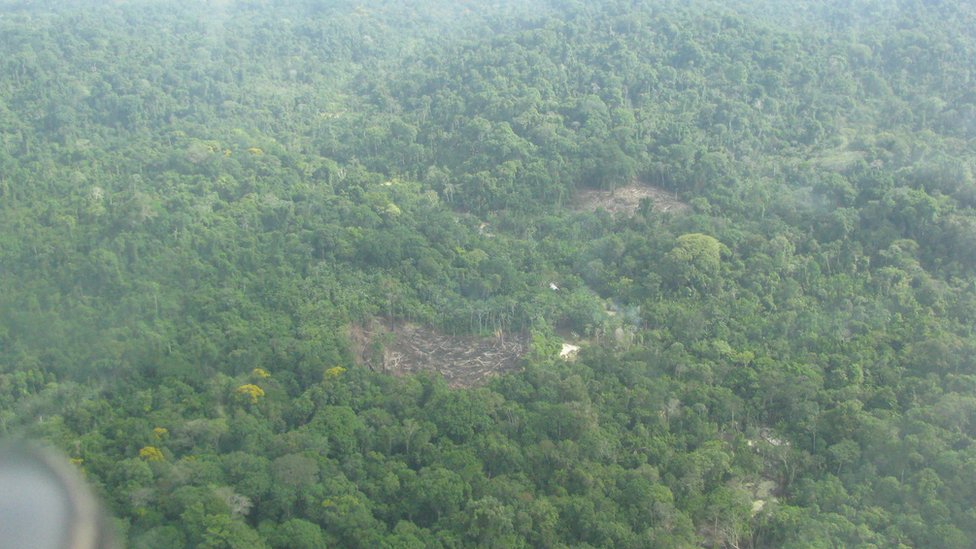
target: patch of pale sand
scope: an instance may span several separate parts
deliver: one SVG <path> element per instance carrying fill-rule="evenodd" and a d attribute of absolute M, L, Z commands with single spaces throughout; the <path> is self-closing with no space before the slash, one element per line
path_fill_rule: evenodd
<path fill-rule="evenodd" d="M 559 354 L 560 358 L 568 360 L 576 356 L 580 348 L 579 346 L 567 343 L 563 343 L 561 350 Z"/>

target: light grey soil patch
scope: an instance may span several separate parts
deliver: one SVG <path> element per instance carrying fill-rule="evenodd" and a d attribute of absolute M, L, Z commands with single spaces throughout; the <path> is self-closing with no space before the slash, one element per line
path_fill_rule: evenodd
<path fill-rule="evenodd" d="M 520 360 L 528 348 L 524 337 L 501 333 L 493 337 L 459 336 L 447 335 L 431 328 L 408 323 L 399 323 L 394 326 L 373 322 L 369 327 L 357 325 L 350 328 L 350 335 L 357 361 L 375 370 L 397 375 L 405 375 L 423 372 L 436 372 L 443 376 L 450 386 L 457 388 L 483 385 L 493 376 L 518 369 Z"/>
<path fill-rule="evenodd" d="M 584 211 L 596 211 L 601 209 L 613 214 L 632 215 L 638 210 L 641 200 L 646 199 L 650 200 L 653 211 L 672 213 L 682 213 L 691 209 L 687 204 L 677 199 L 674 194 L 639 181 L 636 181 L 629 185 L 617 188 L 613 191 L 588 189 L 579 192 L 576 197 L 576 209 Z"/>

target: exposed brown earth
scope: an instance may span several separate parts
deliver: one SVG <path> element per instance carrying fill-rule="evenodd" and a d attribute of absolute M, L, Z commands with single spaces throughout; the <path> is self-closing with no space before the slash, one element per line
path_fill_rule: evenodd
<path fill-rule="evenodd" d="M 615 215 L 620 214 L 631 215 L 636 212 L 642 199 L 650 199 L 653 211 L 675 213 L 681 213 L 690 209 L 687 204 L 677 199 L 674 194 L 636 180 L 631 184 L 623 187 L 619 187 L 612 191 L 588 189 L 579 192 L 576 197 L 576 208 L 585 211 L 596 211 L 601 209 Z"/>
<path fill-rule="evenodd" d="M 372 369 L 398 375 L 411 374 L 426 371 L 440 373 L 451 387 L 469 387 L 484 384 L 490 377 L 506 372 L 516 370 L 519 366 L 519 360 L 527 349 L 527 341 L 522 337 L 504 333 L 488 338 L 472 336 L 450 336 L 428 327 L 403 322 L 391 327 L 374 321 L 370 326 L 353 326 L 350 330 L 350 338 L 358 361 Z"/>

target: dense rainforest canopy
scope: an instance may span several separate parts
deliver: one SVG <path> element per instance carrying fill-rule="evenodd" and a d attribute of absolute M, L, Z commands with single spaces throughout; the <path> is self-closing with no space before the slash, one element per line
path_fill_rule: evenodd
<path fill-rule="evenodd" d="M 191 0 L 1 0 L 0 5 L 0 433 L 42 439 L 64 452 L 102 496 L 129 546 L 145 548 L 700 547 L 972 547 L 976 529 L 976 5 L 963 0 L 830 1 L 714 0 L 345 1 Z M 482 336 L 526 342 L 517 370 L 459 389 L 435 373 L 391 376 L 384 361 L 366 361 L 355 332 L 383 324 L 394 331 L 365 340 L 366 355 L 387 356 L 398 323 L 459 339 Z M 630 213 L 578 207 L 581 192 L 651 189 L 683 207 L 666 210 L 645 197 Z M 563 340 L 583 347 L 574 361 L 558 357 Z"/>

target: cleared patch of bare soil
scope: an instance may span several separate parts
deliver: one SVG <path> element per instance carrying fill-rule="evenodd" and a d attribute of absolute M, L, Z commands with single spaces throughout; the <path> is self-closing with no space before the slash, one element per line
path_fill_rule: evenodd
<path fill-rule="evenodd" d="M 601 209 L 615 215 L 620 214 L 631 215 L 636 212 L 642 199 L 650 199 L 653 210 L 660 212 L 681 213 L 690 209 L 687 204 L 677 199 L 674 194 L 639 181 L 635 181 L 628 186 L 619 187 L 612 191 L 588 189 L 579 192 L 576 197 L 576 208 L 583 211 L 596 211 Z"/>
<path fill-rule="evenodd" d="M 409 323 L 390 325 L 375 322 L 368 326 L 353 326 L 350 330 L 350 338 L 358 361 L 375 370 L 398 375 L 406 375 L 425 371 L 436 372 L 443 376 L 451 387 L 469 387 L 484 384 L 492 376 L 518 369 L 520 359 L 528 348 L 526 338 L 509 334 L 499 334 L 495 337 L 485 338 L 473 336 L 451 336 L 430 328 Z"/>

